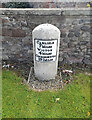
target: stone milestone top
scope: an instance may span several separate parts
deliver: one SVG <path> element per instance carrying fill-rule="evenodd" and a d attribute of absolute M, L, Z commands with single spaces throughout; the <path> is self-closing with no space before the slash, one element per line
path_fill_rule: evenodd
<path fill-rule="evenodd" d="M 39 31 L 37 30 L 43 31 L 43 30 L 44 27 L 45 29 L 44 30 L 46 30 L 47 31 L 50 27 L 50 31 L 52 29 L 59 32 L 61 31 L 55 26 L 51 24 L 45 23 L 47 24 L 42 24 L 37 26 L 33 31 L 34 32 L 35 31 Z"/>

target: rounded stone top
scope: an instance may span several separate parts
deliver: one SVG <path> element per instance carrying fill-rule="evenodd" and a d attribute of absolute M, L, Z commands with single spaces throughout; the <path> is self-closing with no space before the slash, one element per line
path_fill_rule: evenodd
<path fill-rule="evenodd" d="M 34 31 L 43 30 L 52 30 L 60 32 L 60 30 L 55 26 L 51 24 L 45 23 L 46 24 L 42 24 L 38 25 L 35 29 L 34 27 L 33 33 Z"/>

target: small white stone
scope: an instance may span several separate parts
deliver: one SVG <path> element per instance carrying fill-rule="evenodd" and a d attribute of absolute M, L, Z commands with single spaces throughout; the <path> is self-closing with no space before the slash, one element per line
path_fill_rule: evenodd
<path fill-rule="evenodd" d="M 63 70 L 63 73 L 73 73 L 73 71 L 69 70 Z"/>
<path fill-rule="evenodd" d="M 5 68 L 6 65 L 1 66 L 4 68 Z"/>
<path fill-rule="evenodd" d="M 14 68 L 14 66 L 11 66 L 11 68 Z"/>
<path fill-rule="evenodd" d="M 60 98 L 56 98 L 56 102 L 60 100 Z"/>

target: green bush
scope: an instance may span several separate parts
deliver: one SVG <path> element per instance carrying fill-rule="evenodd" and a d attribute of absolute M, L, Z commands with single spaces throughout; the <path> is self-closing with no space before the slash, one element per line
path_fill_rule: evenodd
<path fill-rule="evenodd" d="M 5 4 L 5 7 L 8 8 L 30 8 L 30 6 L 29 2 L 9 2 Z"/>

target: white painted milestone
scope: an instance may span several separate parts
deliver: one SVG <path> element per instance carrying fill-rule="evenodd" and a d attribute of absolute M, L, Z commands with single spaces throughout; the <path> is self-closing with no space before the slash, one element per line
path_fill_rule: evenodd
<path fill-rule="evenodd" d="M 33 39 L 33 43 L 34 59 L 34 68 L 35 76 L 40 80 L 46 80 L 55 79 L 56 74 L 57 76 L 57 71 L 58 59 L 59 51 L 60 35 L 60 30 L 56 27 L 53 25 L 46 23 L 47 24 L 42 24 L 38 26 L 33 30 L 32 35 Z"/>

